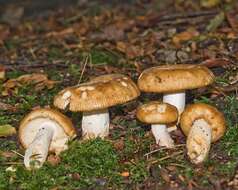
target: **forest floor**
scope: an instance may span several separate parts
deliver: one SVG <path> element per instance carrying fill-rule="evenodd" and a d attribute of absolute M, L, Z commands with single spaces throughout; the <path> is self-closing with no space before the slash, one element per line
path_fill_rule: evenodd
<path fill-rule="evenodd" d="M 85 189 L 147 189 L 186 189 L 190 190 L 197 189 L 206 190 L 237 189 L 238 183 L 234 185 L 238 156 L 238 5 L 237 1 L 220 0 L 182 1 L 184 0 L 154 1 L 141 0 L 122 4 L 104 4 L 93 1 L 83 1 L 76 6 L 61 8 L 31 17 L 27 17 L 17 20 L 17 14 L 12 18 L 9 14 L 4 17 L 5 23 L 0 24 L 0 57 L 1 73 L 5 74 L 0 81 L 0 125 L 8 124 L 18 129 L 21 119 L 32 110 L 41 107 L 53 107 L 53 98 L 63 88 L 87 81 L 92 77 L 110 73 L 122 73 L 131 77 L 135 82 L 142 71 L 147 68 L 164 64 L 201 64 L 210 68 L 216 76 L 216 82 L 212 86 L 188 91 L 187 96 L 187 104 L 195 102 L 204 102 L 215 106 L 224 113 L 227 125 L 227 131 L 223 138 L 212 145 L 209 156 L 203 164 L 195 165 L 190 162 L 186 154 L 186 138 L 179 128 L 171 133 L 176 145 L 172 150 L 157 146 L 148 126 L 136 120 L 135 111 L 138 105 L 148 101 L 161 99 L 161 94 L 142 93 L 138 99 L 126 104 L 110 108 L 111 125 L 109 137 L 103 140 L 97 139 L 84 142 L 80 141 L 81 131 L 81 113 L 64 112 L 73 122 L 78 131 L 78 137 L 69 143 L 69 149 L 58 156 L 50 155 L 47 161 L 41 169 L 30 171 L 24 169 L 23 160 L 24 150 L 20 145 L 16 134 L 10 137 L 0 137 L 0 189 L 38 190 Z M 9 171 L 11 165 L 15 170 Z"/>

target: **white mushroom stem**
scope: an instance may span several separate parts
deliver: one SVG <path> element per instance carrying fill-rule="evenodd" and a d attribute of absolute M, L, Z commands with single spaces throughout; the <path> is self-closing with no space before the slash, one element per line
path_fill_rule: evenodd
<path fill-rule="evenodd" d="M 24 158 L 24 164 L 26 167 L 27 168 L 40 168 L 46 160 L 48 154 L 48 150 L 54 133 L 54 127 L 51 122 L 44 122 L 46 123 L 42 123 L 39 130 L 31 144 L 30 144 L 26 150 Z"/>
<path fill-rule="evenodd" d="M 82 134 L 84 139 L 87 139 L 99 137 L 103 138 L 109 135 L 109 114 L 108 109 L 102 109 L 104 110 L 100 110 L 88 112 L 83 112 L 82 123 Z"/>
<path fill-rule="evenodd" d="M 152 134 L 154 135 L 157 145 L 158 143 L 160 146 L 164 146 L 168 148 L 172 148 L 174 146 L 174 142 L 172 138 L 171 138 L 167 129 L 166 125 L 160 124 L 152 124 L 151 127 Z"/>
<path fill-rule="evenodd" d="M 192 162 L 196 164 L 203 162 L 208 155 L 210 149 L 211 143 L 211 139 L 212 137 L 211 132 L 212 134 L 211 128 L 207 122 L 203 119 L 198 119 L 194 121 L 193 125 L 190 130 L 189 135 L 188 135 L 186 144 L 187 148 L 187 153 Z"/>
<path fill-rule="evenodd" d="M 182 92 L 172 93 L 164 94 L 163 97 L 163 102 L 168 103 L 175 106 L 178 110 L 178 111 L 180 115 L 183 111 L 185 106 L 185 91 L 180 91 Z"/>

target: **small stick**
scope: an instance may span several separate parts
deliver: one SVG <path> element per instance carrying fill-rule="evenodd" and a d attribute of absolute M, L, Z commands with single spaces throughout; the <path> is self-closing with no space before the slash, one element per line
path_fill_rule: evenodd
<path fill-rule="evenodd" d="M 85 59 L 82 71 L 81 72 L 80 77 L 78 83 L 79 85 L 81 81 L 84 73 L 87 65 L 89 61 L 88 62 L 89 58 L 91 63 L 91 58 L 90 54 L 87 54 L 85 58 Z"/>
<path fill-rule="evenodd" d="M 156 163 L 170 158 L 178 155 L 184 152 L 185 151 L 181 151 L 174 153 L 174 154 L 163 157 L 157 160 L 151 162 L 151 164 L 155 164 Z"/>
<path fill-rule="evenodd" d="M 172 148 L 163 147 L 152 151 L 148 153 L 147 153 L 143 156 L 147 157 L 152 154 L 157 152 L 161 150 L 172 149 L 176 149 L 178 147 L 182 147 L 186 145 L 184 144 L 178 144 L 180 145 L 176 145 Z"/>
<path fill-rule="evenodd" d="M 18 155 L 23 158 L 24 158 L 24 155 L 21 154 L 13 150 L 10 151 Z"/>

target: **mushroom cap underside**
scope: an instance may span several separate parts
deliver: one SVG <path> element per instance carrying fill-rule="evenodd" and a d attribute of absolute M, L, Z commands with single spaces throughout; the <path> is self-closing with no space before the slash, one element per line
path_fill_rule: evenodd
<path fill-rule="evenodd" d="M 202 103 L 196 103 L 187 106 L 181 116 L 180 121 L 180 125 L 182 130 L 187 137 L 188 135 L 190 130 L 193 125 L 193 123 L 197 120 L 203 119 L 206 123 L 208 123 L 212 130 L 212 142 L 214 142 L 221 138 L 224 134 L 226 129 L 225 119 L 223 114 L 216 108 L 210 105 Z"/>
<path fill-rule="evenodd" d="M 34 139 L 37 133 L 44 123 L 47 123 L 46 127 L 49 125 L 53 126 L 54 132 L 51 144 L 49 150 L 53 152 L 55 148 L 61 146 L 61 143 L 65 143 L 65 138 L 69 139 L 67 138 L 73 137 L 76 135 L 76 131 L 70 119 L 58 111 L 53 109 L 45 108 L 41 108 L 35 110 L 31 112 L 26 116 L 23 119 L 20 124 L 19 129 L 19 140 L 23 147 L 27 148 Z"/>

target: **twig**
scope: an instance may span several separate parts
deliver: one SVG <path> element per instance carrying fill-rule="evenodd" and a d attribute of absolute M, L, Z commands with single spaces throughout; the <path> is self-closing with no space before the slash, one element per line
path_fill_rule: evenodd
<path fill-rule="evenodd" d="M 148 20 L 147 28 L 148 27 L 158 24 L 161 24 L 163 22 L 173 22 L 179 19 L 182 20 L 190 19 L 191 20 L 193 18 L 209 16 L 213 16 L 219 13 L 216 9 L 215 11 L 205 11 L 193 12 L 185 14 L 182 13 L 174 14 L 167 15 L 161 16 L 162 15 L 156 16 Z"/>
<path fill-rule="evenodd" d="M 152 151 L 148 153 L 147 153 L 143 156 L 148 158 L 148 156 L 159 151 L 163 150 L 172 149 L 176 149 L 178 147 L 182 147 L 186 145 L 184 144 L 178 144 L 180 145 L 176 145 L 172 148 L 163 147 Z"/>
<path fill-rule="evenodd" d="M 10 151 L 18 155 L 23 158 L 24 158 L 24 155 L 21 154 L 13 150 Z"/>
<path fill-rule="evenodd" d="M 161 161 L 168 159 L 183 153 L 185 151 L 181 151 L 174 153 L 174 154 L 163 157 L 157 160 L 151 162 L 151 164 L 154 164 Z"/>
<path fill-rule="evenodd" d="M 67 68 L 68 66 L 64 64 L 52 64 L 48 63 L 50 64 L 27 64 L 21 65 L 23 64 L 19 65 L 11 65 L 13 66 L 7 65 L 5 66 L 6 70 L 7 71 L 11 71 L 16 69 L 20 70 L 19 69 L 21 70 L 28 69 L 33 69 L 47 67 L 47 68 L 50 67 L 56 67 Z M 1 65 L 1 61 L 0 63 Z"/>
<path fill-rule="evenodd" d="M 81 81 L 84 73 L 87 65 L 90 60 L 91 63 L 91 55 L 89 54 L 88 53 L 85 57 L 85 58 L 82 70 L 80 76 L 78 83 L 79 85 Z"/>

